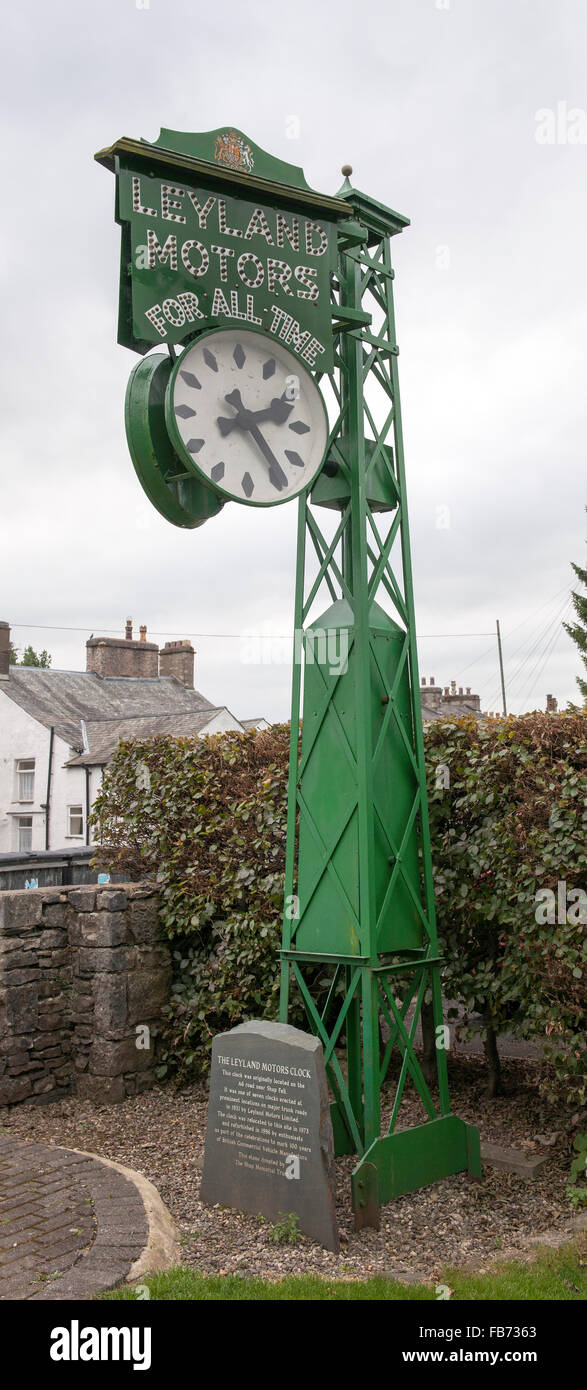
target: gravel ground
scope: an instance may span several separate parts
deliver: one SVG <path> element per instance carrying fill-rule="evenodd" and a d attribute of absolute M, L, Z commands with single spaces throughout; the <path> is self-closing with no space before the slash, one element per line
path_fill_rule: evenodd
<path fill-rule="evenodd" d="M 203 1207 L 198 1197 L 205 1133 L 207 1090 L 202 1084 L 180 1091 L 163 1086 L 113 1107 L 70 1098 L 41 1107 L 0 1108 L 0 1130 L 18 1137 L 92 1151 L 138 1170 L 154 1183 L 179 1226 L 184 1262 L 204 1273 L 238 1273 L 272 1278 L 299 1272 L 348 1277 L 388 1274 L 404 1280 L 434 1280 L 446 1266 L 485 1269 L 500 1256 L 528 1254 L 528 1239 L 548 1232 L 550 1237 L 571 1234 L 570 1207 L 564 1195 L 570 1160 L 568 1110 L 558 1112 L 540 1102 L 534 1088 L 535 1063 L 517 1060 L 504 1063 L 505 1095 L 489 1103 L 484 1097 L 485 1071 L 483 1064 L 472 1058 L 451 1061 L 451 1108 L 465 1120 L 478 1124 L 483 1140 L 533 1153 L 548 1154 L 548 1162 L 533 1182 L 487 1166 L 482 1183 L 471 1182 L 460 1174 L 384 1206 L 380 1231 L 355 1232 L 350 1203 L 350 1175 L 353 1159 L 337 1159 L 337 1198 L 342 1251 L 336 1256 L 303 1237 L 290 1246 L 271 1240 L 272 1227 L 263 1220 L 227 1209 Z M 405 1097 L 400 1116 L 402 1127 L 424 1119 L 417 1098 Z"/>

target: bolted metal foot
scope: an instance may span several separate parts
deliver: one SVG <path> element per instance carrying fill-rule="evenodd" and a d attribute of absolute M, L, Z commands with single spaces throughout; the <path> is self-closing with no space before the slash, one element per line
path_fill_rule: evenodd
<path fill-rule="evenodd" d="M 369 1163 L 365 1163 L 360 1166 L 360 1171 L 354 1175 L 352 1185 L 352 1194 L 355 1217 L 355 1229 L 358 1231 L 365 1228 L 380 1229 L 380 1210 L 378 1198 L 378 1175 L 376 1165 Z"/>

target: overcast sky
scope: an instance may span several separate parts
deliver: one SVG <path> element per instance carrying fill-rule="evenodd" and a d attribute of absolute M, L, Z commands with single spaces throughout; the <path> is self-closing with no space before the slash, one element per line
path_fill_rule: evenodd
<path fill-rule="evenodd" d="M 335 194 L 344 162 L 353 164 L 352 184 L 411 218 L 411 226 L 393 241 L 397 324 L 421 674 L 478 690 L 484 709 L 500 708 L 495 619 L 501 622 L 511 709 L 544 708 L 546 691 L 564 703 L 578 697 L 579 655 L 560 625 L 573 581 L 570 560 L 585 564 L 587 269 L 587 11 L 580 0 L 460 0 L 327 0 L 206 4 L 191 0 L 101 0 L 99 4 L 22 0 L 3 15 L 3 208 L 0 232 L 2 279 L 2 489 L 0 618 L 11 622 L 15 644 L 48 648 L 55 668 L 84 669 L 87 636 L 123 631 L 127 615 L 157 640 L 194 635 L 197 687 L 239 716 L 289 717 L 290 669 L 285 661 L 251 663 L 245 632 L 289 634 L 293 621 L 296 504 L 258 511 L 233 505 L 198 531 L 183 532 L 162 520 L 142 494 L 125 445 L 123 410 L 126 383 L 137 356 L 116 344 L 119 230 L 114 221 L 114 177 L 93 161 L 94 152 L 123 135 L 154 140 L 162 126 L 199 132 L 234 124 L 274 155 L 302 166 L 310 186 Z"/>

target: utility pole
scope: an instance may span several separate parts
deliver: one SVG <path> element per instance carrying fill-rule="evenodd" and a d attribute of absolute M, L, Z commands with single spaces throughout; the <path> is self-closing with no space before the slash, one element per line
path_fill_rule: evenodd
<path fill-rule="evenodd" d="M 496 625 L 499 661 L 501 686 L 503 710 L 504 717 L 507 715 L 507 711 L 503 662 L 502 646 L 501 642 L 500 625 L 499 620 L 496 618 Z"/>

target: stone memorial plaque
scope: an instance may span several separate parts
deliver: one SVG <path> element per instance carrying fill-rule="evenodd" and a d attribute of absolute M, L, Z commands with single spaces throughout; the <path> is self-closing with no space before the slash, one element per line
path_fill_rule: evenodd
<path fill-rule="evenodd" d="M 329 1098 L 321 1043 L 315 1037 L 289 1025 L 252 1020 L 216 1037 L 213 1042 L 206 1143 L 200 1199 L 209 1204 L 218 1203 L 274 1220 L 285 1214 L 296 1213 L 301 1231 L 331 1250 L 339 1251 L 334 1194 L 334 1157 Z"/>

